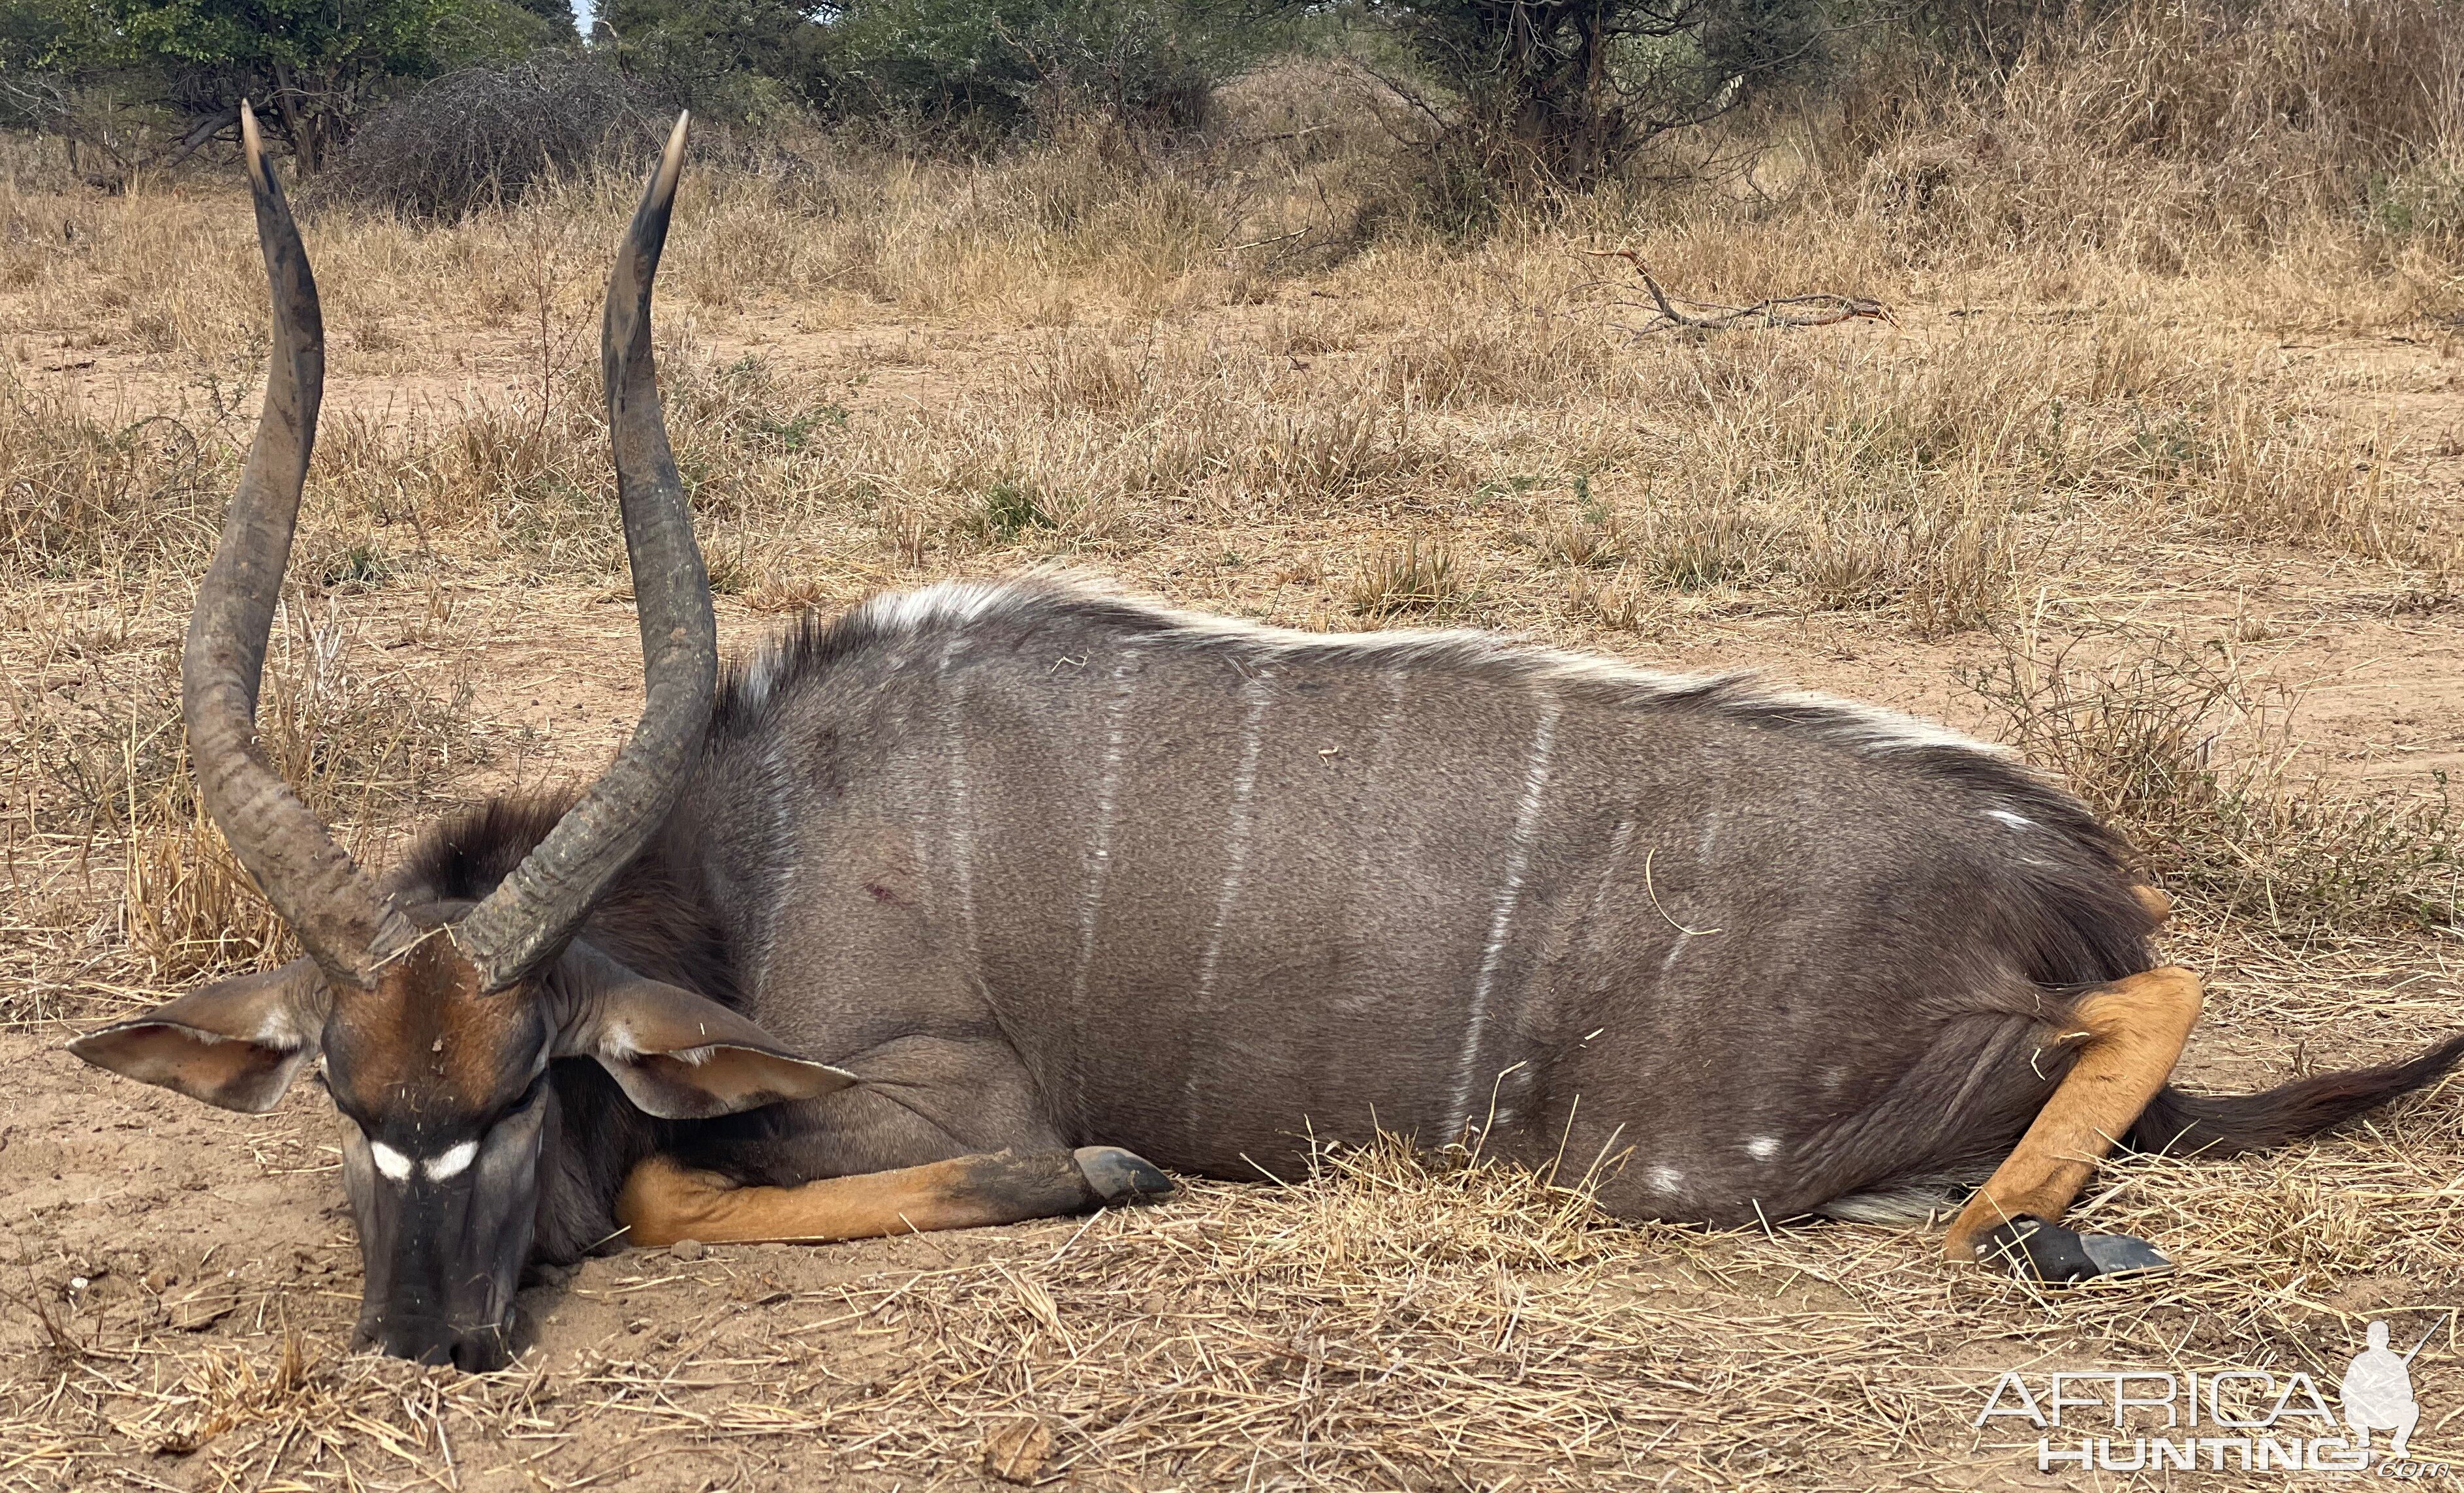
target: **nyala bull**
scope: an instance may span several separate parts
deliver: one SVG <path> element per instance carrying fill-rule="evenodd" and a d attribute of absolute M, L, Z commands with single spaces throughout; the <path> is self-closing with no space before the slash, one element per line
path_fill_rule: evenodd
<path fill-rule="evenodd" d="M 1590 1172 L 1612 1214 L 1712 1223 L 1905 1214 L 1972 1188 L 1944 1247 L 2062 1281 L 2163 1264 L 2140 1241 L 2075 1234 L 2054 1223 L 2113 1144 L 2240 1150 L 2311 1133 L 2433 1079 L 2464 1050 L 2453 1042 L 2401 1066 L 2311 1078 L 2250 1098 L 2190 1098 L 2166 1085 L 2200 1008 L 2199 979 L 2150 952 L 2164 899 L 2138 880 L 2125 846 L 2073 799 L 1996 752 L 1902 717 L 1727 680 L 1674 678 L 1466 633 L 1298 634 L 1170 610 L 1048 580 L 939 586 L 806 624 L 722 676 L 706 577 L 664 432 L 651 362 L 650 290 L 682 159 L 681 120 L 618 255 L 602 343 L 609 422 L 648 671 L 644 719 L 610 770 L 577 799 L 494 801 L 430 829 L 382 882 L 364 875 L 267 764 L 253 737 L 254 697 L 319 408 L 322 330 L 307 258 L 248 120 L 248 163 L 275 315 L 266 407 L 196 608 L 184 660 L 184 711 L 204 803 L 308 954 L 290 967 L 208 986 L 73 1044 L 85 1060 L 234 1110 L 263 1110 L 312 1071 L 336 1101 L 366 1272 L 362 1334 L 387 1352 L 477 1369 L 504 1362 L 519 1272 L 610 1241 L 816 1241 L 1038 1218 L 1168 1193 L 1161 1168 L 1229 1178 L 1292 1175 L 1315 1145 L 1391 1131 Z"/>

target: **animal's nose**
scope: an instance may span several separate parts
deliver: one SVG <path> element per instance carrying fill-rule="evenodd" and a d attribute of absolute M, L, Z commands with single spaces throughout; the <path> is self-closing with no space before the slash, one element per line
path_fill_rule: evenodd
<path fill-rule="evenodd" d="M 459 1328 L 440 1319 L 411 1316 L 390 1316 L 376 1326 L 370 1336 L 377 1349 L 385 1355 L 409 1359 L 424 1365 L 450 1365 L 467 1372 L 484 1372 L 502 1368 L 511 1360 L 501 1332 L 484 1329 L 475 1331 Z"/>
<path fill-rule="evenodd" d="M 512 1358 L 504 1344 L 503 1334 L 494 1331 L 463 1334 L 455 1340 L 452 1349 L 452 1362 L 457 1369 L 467 1372 L 486 1372 L 504 1368 Z"/>
<path fill-rule="evenodd" d="M 453 1363 L 460 1334 L 442 1319 L 407 1315 L 389 1315 L 375 1325 L 369 1335 L 375 1347 L 385 1355 L 413 1360 L 424 1365 L 443 1365 Z"/>

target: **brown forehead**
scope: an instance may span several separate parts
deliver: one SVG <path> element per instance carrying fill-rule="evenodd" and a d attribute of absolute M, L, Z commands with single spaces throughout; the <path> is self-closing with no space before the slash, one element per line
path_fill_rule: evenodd
<path fill-rule="evenodd" d="M 502 1099 L 501 1089 L 523 1075 L 533 1028 L 523 989 L 481 995 L 477 974 L 447 936 L 434 934 L 385 968 L 373 992 L 342 995 L 334 1004 L 324 1036 L 331 1081 L 365 1102 L 440 1118 L 484 1110 Z"/>

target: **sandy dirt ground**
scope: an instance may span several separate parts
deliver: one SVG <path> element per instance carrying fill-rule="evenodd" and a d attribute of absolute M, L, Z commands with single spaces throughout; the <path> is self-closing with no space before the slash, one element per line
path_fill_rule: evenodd
<path fill-rule="evenodd" d="M 2464 1278 L 2420 1264 L 2464 1227 L 2464 1131 L 2453 1088 L 2365 1133 L 2236 1167 L 2128 1169 L 2092 1215 L 2149 1230 L 2187 1262 L 2181 1278 L 2067 1303 L 1940 1272 L 1923 1232 L 1839 1224 L 1716 1237 L 1594 1223 L 1460 1243 L 1484 1209 L 1532 1208 L 1530 1197 L 1426 1188 L 1408 1205 L 1379 1175 L 1336 1175 L 1290 1192 L 1210 1182 L 1140 1213 L 844 1245 L 617 1252 L 523 1293 L 523 1360 L 485 1380 L 346 1355 L 360 1281 L 327 1100 L 306 1085 L 265 1116 L 228 1115 L 86 1068 L 61 1051 L 67 1036 L 152 994 L 102 933 L 28 943 L 6 965 L 18 1017 L 0 1035 L 1 1487 L 755 1490 L 1005 1486 L 1113 1487 L 2116 1487 L 2139 1474 L 2035 1472 L 2034 1434 L 1971 1424 L 1994 1372 L 2129 1361 L 2301 1368 L 2331 1383 L 2368 1315 L 2394 1313 L 2404 1341 L 2439 1329 L 2414 1369 L 2427 1455 L 2464 1445 L 2464 1340 L 2449 1319 Z M 2407 788 L 2464 766 L 2464 606 L 2387 567 L 2308 547 L 2171 542 L 2063 569 L 2048 601 L 2243 642 L 2245 656 L 2302 692 L 2300 733 L 2334 778 Z M 639 703 L 628 593 L 605 577 L 524 576 L 447 555 L 431 579 L 348 598 L 349 624 L 389 669 L 473 686 L 467 714 L 494 751 L 457 794 L 576 778 L 605 760 Z M 2464 1020 L 2447 935 L 2412 933 L 2291 949 L 2187 909 L 2173 950 L 2213 975 L 2210 1025 L 2193 1041 L 2185 1081 L 2239 1089 L 2300 1069 L 2390 1057 Z M 1478 621 L 1683 670 L 1740 669 L 1983 730 L 1982 710 L 1955 680 L 1999 646 L 1974 631 L 1928 641 L 1867 616 L 1739 605 L 1669 610 L 1639 632 L 1572 629 L 1505 592 Z M 705 357 L 756 355 L 798 385 L 845 389 L 858 415 L 942 404 L 1018 364 L 1025 335 L 896 318 L 804 330 L 793 306 L 766 306 L 692 329 Z M 1275 579 L 1333 541 L 1306 526 L 1237 536 L 1242 564 L 1210 561 L 1224 535 L 1197 528 L 1080 563 L 1178 602 L 1308 625 L 1329 621 L 1333 582 Z M 2299 352 L 2370 381 L 2375 417 L 2408 434 L 2421 471 L 2445 483 L 2464 408 L 2451 348 L 2409 337 L 2323 338 Z M 444 324 L 410 349 L 457 347 L 453 364 L 416 378 L 364 371 L 340 348 L 328 413 L 385 421 L 523 389 L 522 347 L 509 330 Z M 72 327 L 11 333 L 14 366 L 97 406 L 140 410 L 184 398 L 164 355 L 80 345 Z M 21 917 L 55 929 L 110 922 L 111 868 L 32 858 L 12 884 Z M 1449 1453 L 1442 1416 L 1408 1436 L 1375 1409 L 1394 1375 L 1526 1439 L 1523 1466 Z M 815 570 L 811 598 L 826 608 L 919 575 L 872 551 Z M 159 657 L 183 621 L 179 598 L 124 610 L 123 648 Z M 67 579 L 10 600 L 24 614 L 113 610 L 99 585 Z M 723 596 L 722 632 L 741 650 L 787 620 Z M 2238 1470 L 2166 1478 L 2167 1485 L 2310 1485 Z M 415 623 L 445 594 L 453 626 L 421 642 Z M 1925 307 L 1900 332 L 1846 328 L 1829 337 L 1925 337 Z M 2311 1245 L 2284 1242 L 2309 1209 Z"/>

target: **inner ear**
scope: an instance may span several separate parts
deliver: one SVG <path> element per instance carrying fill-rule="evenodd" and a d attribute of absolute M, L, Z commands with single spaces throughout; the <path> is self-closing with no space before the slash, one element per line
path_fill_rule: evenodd
<path fill-rule="evenodd" d="M 281 968 L 200 987 L 140 1017 L 85 1035 L 69 1043 L 69 1051 L 90 1064 L 230 1109 L 252 1113 L 269 1110 L 279 1101 L 304 1064 L 317 1052 L 328 998 L 320 973 L 304 957 Z"/>
<path fill-rule="evenodd" d="M 700 1119 L 825 1094 L 859 1082 L 852 1073 L 798 1056 L 756 1023 L 716 1001 L 672 984 L 649 978 L 577 941 L 558 964 L 565 1018 L 560 1023 L 558 1055 L 593 1057 L 612 1075 L 637 1108 L 661 1119 Z"/>

